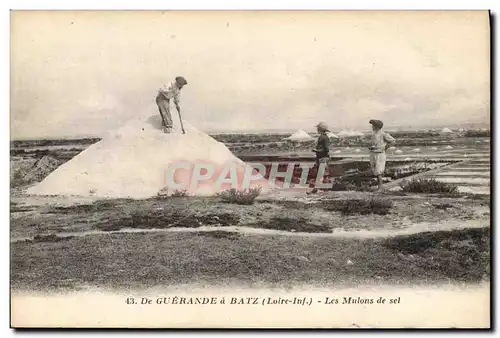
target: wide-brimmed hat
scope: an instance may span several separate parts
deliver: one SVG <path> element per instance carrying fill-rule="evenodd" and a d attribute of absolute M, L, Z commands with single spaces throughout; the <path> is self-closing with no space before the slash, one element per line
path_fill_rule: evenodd
<path fill-rule="evenodd" d="M 185 77 L 179 76 L 175 78 L 175 80 L 178 84 L 182 85 L 186 85 L 187 83 L 186 79 L 184 78 Z"/>
<path fill-rule="evenodd" d="M 376 127 L 380 129 L 382 128 L 384 124 L 383 123 L 381 120 L 375 120 L 373 119 L 369 121 L 369 123 Z"/>
<path fill-rule="evenodd" d="M 321 122 L 319 123 L 314 127 L 316 127 L 325 131 L 330 131 L 328 126 L 325 122 Z"/>

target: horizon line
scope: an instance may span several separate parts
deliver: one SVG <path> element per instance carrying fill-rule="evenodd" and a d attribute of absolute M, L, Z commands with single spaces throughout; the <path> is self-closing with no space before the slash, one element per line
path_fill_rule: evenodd
<path fill-rule="evenodd" d="M 213 129 L 200 130 L 208 134 L 214 133 L 225 134 L 223 133 L 232 134 L 259 134 L 266 133 L 287 134 L 291 134 L 299 130 L 303 130 L 307 132 L 308 129 L 303 128 L 291 129 L 248 129 L 242 130 L 220 129 L 211 128 Z M 10 137 L 10 141 L 24 141 L 47 140 L 70 140 L 93 139 L 102 139 L 104 136 L 85 134 L 81 134 L 77 135 L 65 135 L 43 136 L 30 136 L 14 138 Z M 404 132 L 405 131 L 416 131 L 424 129 L 432 131 L 437 129 L 446 128 L 446 125 L 442 124 L 441 125 L 425 126 L 385 126 L 384 130 L 395 132 L 398 131 Z M 467 125 L 470 127 L 479 125 L 491 127 L 491 123 L 482 122 L 475 122 L 471 123 L 467 123 L 448 125 L 447 128 L 456 129 L 463 127 Z M 331 130 L 331 132 L 336 133 L 344 130 L 349 131 L 369 132 L 370 128 L 362 129 L 351 127 L 335 130 L 337 129 Z M 309 133 L 315 133 L 315 131 L 309 131 Z"/>

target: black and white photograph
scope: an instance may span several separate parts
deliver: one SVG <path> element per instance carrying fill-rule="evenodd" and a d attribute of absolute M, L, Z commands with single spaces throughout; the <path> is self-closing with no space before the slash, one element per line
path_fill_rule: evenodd
<path fill-rule="evenodd" d="M 10 15 L 10 326 L 14 328 L 304 328 L 314 329 L 409 328 L 490 328 L 491 230 L 491 13 L 486 10 L 367 11 L 329 10 L 239 10 L 11 10 Z"/>

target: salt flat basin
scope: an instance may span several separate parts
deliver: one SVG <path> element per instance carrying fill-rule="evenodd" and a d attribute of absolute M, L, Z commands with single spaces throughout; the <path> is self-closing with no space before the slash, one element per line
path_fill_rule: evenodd
<path fill-rule="evenodd" d="M 489 163 L 484 164 L 478 163 L 461 163 L 460 165 L 453 168 L 453 171 L 474 171 L 485 172 L 489 173 L 491 170 L 491 164 Z"/>
<path fill-rule="evenodd" d="M 316 287 L 301 285 L 291 289 L 267 288 L 263 286 L 250 288 L 237 285 L 213 286 L 193 284 L 124 292 L 92 289 L 62 294 L 11 293 L 11 303 L 12 325 L 27 327 L 75 327 L 182 328 L 238 327 L 257 328 L 296 328 L 301 327 L 322 328 L 355 327 L 378 328 L 490 328 L 490 284 L 485 282 L 477 284 L 448 284 L 425 286 L 366 285 L 354 288 Z M 179 305 L 180 298 L 188 299 L 214 299 L 214 304 L 202 305 Z M 278 304 L 284 300 L 301 301 L 307 305 Z M 132 296 L 139 304 L 128 305 L 124 302 Z M 143 299 L 151 299 L 151 304 L 140 304 Z M 246 300 L 249 304 L 237 304 L 240 299 Z M 378 298 L 386 301 L 382 304 L 377 302 Z M 338 299 L 339 304 L 334 304 L 333 299 Z M 178 302 L 172 305 L 174 296 Z"/>
<path fill-rule="evenodd" d="M 439 173 L 433 174 L 436 176 L 448 176 L 467 177 L 490 177 L 489 172 L 487 171 L 455 171 L 455 169 L 452 171 L 444 171 Z"/>
<path fill-rule="evenodd" d="M 458 186 L 458 191 L 462 193 L 466 193 L 477 194 L 485 195 L 490 194 L 490 187 L 476 186 L 460 186 L 459 188 Z"/>
<path fill-rule="evenodd" d="M 464 183 L 471 184 L 484 184 L 489 185 L 491 179 L 487 178 L 466 177 L 439 177 L 438 180 L 442 182 L 458 184 Z"/>
<path fill-rule="evenodd" d="M 90 144 L 80 144 L 58 145 L 37 146 L 23 147 L 13 147 L 12 150 L 23 150 L 33 151 L 54 150 L 64 150 L 81 149 L 85 149 L 89 147 L 92 143 L 88 143 Z"/>

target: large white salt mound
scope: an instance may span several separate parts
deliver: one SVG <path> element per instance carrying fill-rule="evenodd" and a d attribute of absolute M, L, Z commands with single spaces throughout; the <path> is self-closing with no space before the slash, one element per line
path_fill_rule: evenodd
<path fill-rule="evenodd" d="M 246 164 L 232 154 L 226 146 L 188 124 L 184 121 L 186 134 L 182 134 L 177 128 L 171 134 L 162 132 L 160 116 L 153 116 L 146 120 L 132 120 L 123 127 L 104 136 L 101 141 L 94 144 L 58 168 L 37 185 L 28 189 L 27 193 L 37 195 L 59 195 L 90 196 L 112 198 L 148 198 L 157 195 L 161 189 L 185 190 L 192 195 L 211 195 L 231 187 L 215 184 L 220 175 L 216 175 L 224 168 L 236 167 L 239 187 L 241 183 Z M 202 181 L 197 185 L 190 185 L 192 171 L 185 169 L 176 170 L 175 183 L 185 183 L 184 188 L 172 187 L 168 178 L 168 169 L 172 163 L 182 163 L 192 165 L 213 165 L 215 172 L 211 180 Z M 261 185 L 264 192 L 271 187 L 264 178 L 254 182 L 250 186 Z"/>
<path fill-rule="evenodd" d="M 441 133 L 452 133 L 454 132 L 450 129 L 445 127 L 445 129 L 444 127 L 441 131 Z"/>
<path fill-rule="evenodd" d="M 312 139 L 312 138 L 308 133 L 301 129 L 298 130 L 290 136 L 286 138 L 287 140 L 298 141 L 307 141 Z"/>

